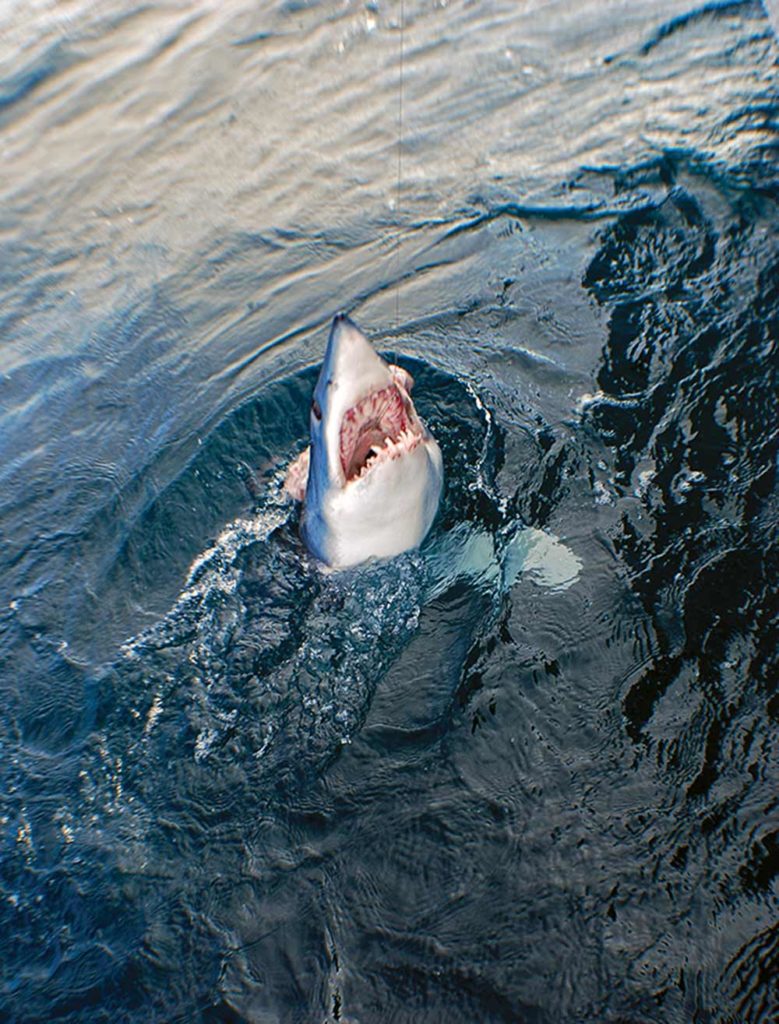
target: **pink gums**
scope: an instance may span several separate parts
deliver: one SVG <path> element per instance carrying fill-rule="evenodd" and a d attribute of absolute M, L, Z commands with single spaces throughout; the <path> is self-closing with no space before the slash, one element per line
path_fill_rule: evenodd
<path fill-rule="evenodd" d="M 349 481 L 359 476 L 371 459 L 373 447 L 382 448 L 389 442 L 396 442 L 403 432 L 411 427 L 402 396 L 397 386 L 393 384 L 375 392 L 347 411 L 342 420 L 340 435 L 340 457 L 345 479 Z"/>

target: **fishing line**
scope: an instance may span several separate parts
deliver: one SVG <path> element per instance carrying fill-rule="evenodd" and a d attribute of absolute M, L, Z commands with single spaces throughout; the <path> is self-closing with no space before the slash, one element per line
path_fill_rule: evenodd
<path fill-rule="evenodd" d="M 404 10 L 404 0 L 400 0 L 399 53 L 398 123 L 396 207 L 395 212 L 396 225 L 395 258 L 396 293 L 395 298 L 395 320 L 396 332 L 399 327 L 400 286 L 401 204 L 402 165 L 403 100 L 404 52 L 404 27 L 405 23 Z"/>

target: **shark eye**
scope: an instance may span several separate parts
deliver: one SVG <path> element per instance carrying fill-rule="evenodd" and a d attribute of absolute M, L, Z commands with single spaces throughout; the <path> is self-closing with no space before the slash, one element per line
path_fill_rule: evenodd
<path fill-rule="evenodd" d="M 322 416 L 322 412 L 318 402 L 314 398 L 311 405 L 311 410 L 314 416 L 317 421 L 321 421 Z"/>

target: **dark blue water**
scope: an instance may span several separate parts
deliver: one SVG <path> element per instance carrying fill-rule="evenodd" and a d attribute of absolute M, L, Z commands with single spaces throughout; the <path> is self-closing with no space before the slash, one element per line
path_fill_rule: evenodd
<path fill-rule="evenodd" d="M 0 18 L 0 1015 L 12 1022 L 452 1022 L 761 1024 L 779 1018 L 778 372 L 777 41 L 759 3 L 407 3 L 389 3 L 184 4 L 141 8 L 116 3 L 7 5 Z M 342 307 L 416 379 L 415 402 L 442 446 L 447 484 L 437 523 L 420 551 L 344 573 L 322 574 L 300 543 L 296 511 L 280 491 L 286 465 L 305 445 L 309 402 L 331 315 Z"/>

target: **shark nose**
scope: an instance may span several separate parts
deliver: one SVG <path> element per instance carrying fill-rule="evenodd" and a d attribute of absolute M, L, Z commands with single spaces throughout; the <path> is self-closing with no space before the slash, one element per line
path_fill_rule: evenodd
<path fill-rule="evenodd" d="M 344 325 L 355 326 L 348 315 L 344 312 L 339 312 L 334 316 L 333 323 L 334 326 L 339 325 Z"/>

